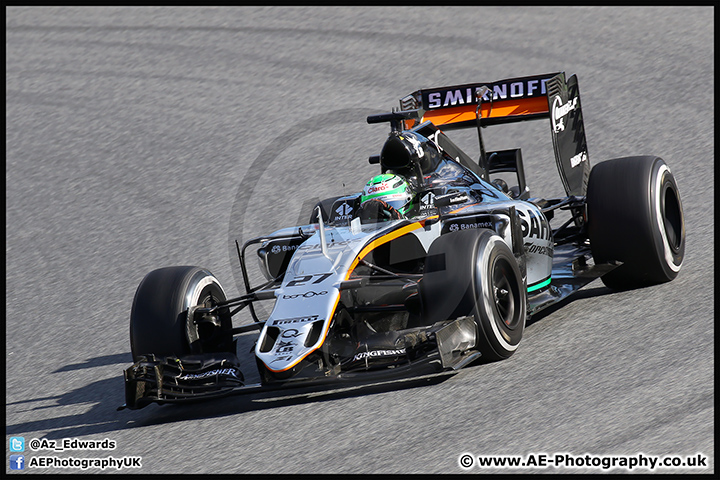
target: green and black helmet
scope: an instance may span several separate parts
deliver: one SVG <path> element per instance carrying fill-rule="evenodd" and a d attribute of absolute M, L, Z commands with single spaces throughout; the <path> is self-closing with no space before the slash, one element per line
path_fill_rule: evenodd
<path fill-rule="evenodd" d="M 407 181 L 402 177 L 398 175 L 385 173 L 374 177 L 365 185 L 361 199 L 361 204 L 371 200 L 381 200 L 398 211 L 401 215 L 405 215 L 412 207 L 413 194 Z"/>

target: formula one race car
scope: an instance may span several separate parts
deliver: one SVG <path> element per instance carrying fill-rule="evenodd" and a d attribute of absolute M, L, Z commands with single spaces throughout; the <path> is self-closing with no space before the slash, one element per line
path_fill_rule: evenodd
<path fill-rule="evenodd" d="M 126 408 L 139 409 L 153 402 L 168 403 L 295 386 L 377 381 L 454 371 L 478 359 L 493 361 L 509 358 L 517 350 L 528 317 L 564 299 L 598 277 L 611 289 L 624 289 L 670 281 L 677 276 L 684 258 L 685 230 L 682 206 L 674 176 L 661 157 L 645 156 L 618 158 L 590 167 L 577 79 L 561 73 L 421 90 L 402 98 L 399 109 L 367 117 L 370 124 L 389 122 L 391 130 L 380 152 L 368 160 L 381 170 L 359 193 L 319 201 L 308 224 L 282 229 L 236 246 L 246 293 L 229 300 L 219 281 L 207 270 L 199 267 L 168 267 L 150 272 L 140 283 L 133 302 L 130 323 L 130 340 L 134 364 L 125 371 Z M 548 117 L 557 167 L 567 196 L 560 198 L 531 197 L 525 177 L 520 149 L 485 151 L 481 127 Z M 236 351 L 236 335 L 260 331 L 253 350 L 261 382 L 245 385 Z M 477 128 L 480 149 L 478 162 L 466 154 L 443 132 L 459 128 Z M 265 278 L 261 284 L 250 285 L 247 252 L 258 261 Z M 234 327 L 232 317 L 247 306 L 254 322 Z M 255 302 L 275 302 L 267 319 L 256 316 Z M 562 216 L 568 217 L 558 226 L 550 226 Z"/>

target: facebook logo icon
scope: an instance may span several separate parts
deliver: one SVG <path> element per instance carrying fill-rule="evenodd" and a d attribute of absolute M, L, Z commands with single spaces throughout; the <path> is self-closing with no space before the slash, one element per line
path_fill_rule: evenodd
<path fill-rule="evenodd" d="M 10 458 L 10 469 L 13 470 L 23 470 L 25 465 L 24 455 L 11 455 Z"/>

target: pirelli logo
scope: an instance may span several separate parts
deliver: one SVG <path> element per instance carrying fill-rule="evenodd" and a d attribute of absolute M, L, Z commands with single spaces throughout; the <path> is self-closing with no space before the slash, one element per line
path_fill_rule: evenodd
<path fill-rule="evenodd" d="M 537 76 L 509 79 L 491 83 L 480 83 L 424 90 L 420 90 L 423 107 L 427 110 L 477 104 L 476 93 L 481 86 L 486 85 L 489 89 L 482 97 L 483 102 L 511 100 L 517 100 L 545 96 L 547 93 L 546 82 L 557 74 L 549 74 Z"/>
<path fill-rule="evenodd" d="M 313 322 L 319 319 L 318 315 L 311 315 L 313 316 L 298 317 L 285 319 L 273 320 L 271 324 L 272 326 L 281 325 L 287 325 L 291 324 L 302 323 Z"/>

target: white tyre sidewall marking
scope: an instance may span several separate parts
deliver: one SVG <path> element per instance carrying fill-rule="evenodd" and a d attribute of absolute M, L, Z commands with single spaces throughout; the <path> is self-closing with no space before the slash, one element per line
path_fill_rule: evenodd
<path fill-rule="evenodd" d="M 491 286 L 492 280 L 486 280 L 481 277 L 490 272 L 488 263 L 490 255 L 482 255 L 481 261 L 478 265 L 479 269 L 476 273 L 476 280 L 481 286 L 484 309 L 488 316 L 492 315 L 492 318 L 488 318 L 491 327 L 495 338 L 502 348 L 509 352 L 515 351 L 520 343 L 513 345 L 507 342 L 500 331 L 496 322 L 494 306 L 494 298 Z M 499 242 L 506 245 L 500 237 L 493 236 L 488 241 L 485 247 L 485 251 L 491 251 L 495 243 Z M 524 319 L 522 319 L 523 325 L 517 326 L 524 329 Z M 484 312 L 478 312 L 479 315 Z"/>
<path fill-rule="evenodd" d="M 187 295 L 185 300 L 186 304 L 184 306 L 185 309 L 198 304 L 202 290 L 209 285 L 215 283 L 221 291 L 224 297 L 226 297 L 224 290 L 217 279 L 213 275 L 208 275 L 203 277 Z"/>
<path fill-rule="evenodd" d="M 676 265 L 673 258 L 673 253 L 668 240 L 661 207 L 663 194 L 662 189 L 663 181 L 666 171 L 668 175 L 671 173 L 669 167 L 663 163 L 660 167 L 656 178 L 654 203 L 656 216 L 656 222 L 662 238 L 665 262 L 670 269 L 676 273 L 679 272 L 683 262 L 681 260 L 680 264 Z M 679 196 L 677 196 L 679 202 Z"/>

